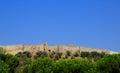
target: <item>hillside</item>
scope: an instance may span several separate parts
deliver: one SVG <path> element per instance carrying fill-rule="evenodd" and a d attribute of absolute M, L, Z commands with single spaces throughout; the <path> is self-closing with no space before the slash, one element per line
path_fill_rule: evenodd
<path fill-rule="evenodd" d="M 107 54 L 115 53 L 106 49 L 98 48 L 90 48 L 79 46 L 75 46 L 74 44 L 70 44 L 66 46 L 64 45 L 48 45 L 48 42 L 44 43 L 46 44 L 40 44 L 34 45 L 36 44 L 30 45 L 22 45 L 24 44 L 16 45 L 1 45 L 0 47 L 2 47 L 6 52 L 14 55 L 18 53 L 19 52 L 21 52 L 28 51 L 32 53 L 36 53 L 38 51 L 44 51 L 48 52 L 49 51 L 60 52 L 65 53 L 66 51 L 70 51 L 71 53 L 78 52 L 91 52 L 95 51 L 100 53 L 104 52 L 105 53 L 109 53 Z"/>

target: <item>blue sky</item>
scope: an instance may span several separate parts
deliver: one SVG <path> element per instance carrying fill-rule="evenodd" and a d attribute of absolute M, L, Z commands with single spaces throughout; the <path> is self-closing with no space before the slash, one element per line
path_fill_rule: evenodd
<path fill-rule="evenodd" d="M 44 43 L 47 39 L 49 42 L 49 44 L 53 45 L 58 44 L 62 44 L 66 45 L 70 43 L 74 43 L 76 45 L 84 46 L 88 47 L 97 48 L 107 48 L 107 49 L 120 52 L 120 0 L 0 0 L 0 44 L 2 45 L 21 44 L 35 44 Z"/>

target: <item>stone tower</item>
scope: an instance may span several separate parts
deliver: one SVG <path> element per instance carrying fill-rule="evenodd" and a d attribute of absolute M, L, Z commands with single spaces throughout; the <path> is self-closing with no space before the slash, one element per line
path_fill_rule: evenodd
<path fill-rule="evenodd" d="M 46 41 L 46 43 L 44 45 L 44 51 L 47 50 L 48 46 L 48 41 Z"/>
<path fill-rule="evenodd" d="M 48 41 L 46 41 L 45 45 L 48 46 Z"/>

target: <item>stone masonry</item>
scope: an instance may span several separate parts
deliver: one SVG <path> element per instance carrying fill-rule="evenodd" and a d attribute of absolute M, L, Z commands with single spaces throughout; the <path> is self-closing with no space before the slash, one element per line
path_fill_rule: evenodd
<path fill-rule="evenodd" d="M 31 45 L 26 45 L 20 44 L 22 45 L 1 45 L 0 47 L 2 47 L 6 52 L 14 55 L 19 52 L 30 51 L 28 52 L 34 53 L 38 51 L 52 51 L 65 53 L 66 51 L 70 51 L 74 53 L 74 52 L 78 51 L 83 52 L 90 52 L 95 51 L 101 53 L 102 52 L 106 53 L 110 53 L 111 52 L 105 49 L 92 48 L 88 48 L 80 46 L 76 46 L 73 44 L 69 44 L 68 46 L 62 45 L 57 45 L 51 46 L 53 45 L 48 45 L 48 42 L 44 43 L 46 44 Z"/>

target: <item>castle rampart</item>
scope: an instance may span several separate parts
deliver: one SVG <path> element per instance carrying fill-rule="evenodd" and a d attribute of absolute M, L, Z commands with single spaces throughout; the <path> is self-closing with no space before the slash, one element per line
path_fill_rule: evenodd
<path fill-rule="evenodd" d="M 65 46 L 66 45 L 61 45 L 49 46 L 47 42 L 46 44 L 31 45 L 15 45 L 1 46 L 0 47 L 4 48 L 4 49 L 7 53 L 14 54 L 18 53 L 19 52 L 28 51 L 32 53 L 34 53 L 38 51 L 52 51 L 59 52 L 63 52 L 63 53 L 67 51 L 75 52 L 78 51 L 83 52 L 81 51 L 86 52 L 90 52 L 95 51 L 101 53 L 102 52 L 109 53 L 109 51 L 105 49 L 92 48 L 88 48 L 80 46 L 75 46 L 71 45 Z"/>

